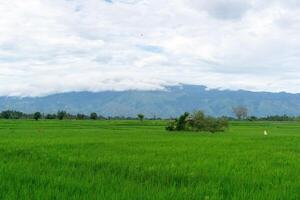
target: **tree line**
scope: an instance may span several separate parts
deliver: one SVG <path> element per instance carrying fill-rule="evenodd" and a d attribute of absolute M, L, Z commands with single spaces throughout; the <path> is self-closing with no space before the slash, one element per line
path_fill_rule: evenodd
<path fill-rule="evenodd" d="M 115 117 L 105 117 L 101 115 L 99 115 L 95 112 L 93 112 L 88 115 L 80 113 L 76 114 L 72 114 L 67 112 L 63 110 L 59 110 L 57 113 L 51 114 L 45 114 L 40 112 L 30 113 L 31 114 L 20 112 L 21 111 L 9 110 L 5 110 L 7 111 L 2 111 L 0 114 L 0 118 L 3 119 L 33 119 L 37 120 L 44 119 L 52 120 L 55 119 L 62 120 L 66 119 L 87 120 L 111 120 L 109 119 L 116 120 L 134 120 L 138 119 L 143 122 L 144 118 L 145 118 L 143 114 L 139 114 L 135 117 L 113 116 Z M 157 119 L 161 119 L 159 118 L 154 117 L 152 118 L 146 118 L 150 120 Z"/>
<path fill-rule="evenodd" d="M 5 119 L 37 119 L 35 120 L 44 119 L 56 119 L 61 120 L 65 119 L 88 120 L 102 120 L 100 119 L 107 120 L 134 120 L 138 119 L 143 121 L 145 117 L 143 114 L 139 114 L 135 117 L 115 116 L 107 117 L 100 115 L 95 112 L 90 113 L 89 115 L 80 113 L 76 114 L 72 114 L 65 111 L 61 110 L 56 113 L 50 114 L 45 114 L 40 112 L 30 113 L 24 113 L 19 111 L 11 110 L 8 110 L 0 112 L 0 118 Z M 231 121 L 237 120 L 250 121 L 300 121 L 300 116 L 277 115 L 267 116 L 264 117 L 250 116 L 247 108 L 243 106 L 233 107 L 232 110 L 234 117 L 225 116 L 221 118 Z M 160 120 L 161 118 L 154 117 L 146 119 L 150 120 Z"/>
<path fill-rule="evenodd" d="M 227 116 L 227 119 L 232 120 L 238 120 L 255 121 L 300 121 L 300 116 L 289 116 L 285 114 L 286 115 L 274 115 L 262 117 L 250 116 L 247 114 L 249 113 L 247 108 L 244 106 L 236 106 L 238 107 L 233 107 L 232 110 L 235 117 L 236 118 L 228 118 Z"/>

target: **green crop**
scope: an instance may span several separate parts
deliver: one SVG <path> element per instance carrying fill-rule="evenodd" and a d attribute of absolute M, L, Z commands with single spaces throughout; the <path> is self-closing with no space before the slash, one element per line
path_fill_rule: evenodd
<path fill-rule="evenodd" d="M 300 199 L 300 124 L 295 122 L 284 123 L 274 122 L 231 122 L 228 130 L 223 133 L 212 134 L 208 133 L 178 132 L 171 132 L 165 131 L 166 121 L 76 121 L 66 120 L 58 121 L 0 120 L 0 199 L 32 200 L 37 199 L 45 200 L 64 199 L 92 200 L 99 199 L 107 200 L 114 199 L 142 200 L 153 199 L 203 199 L 207 200 L 216 199 L 248 199 L 280 199 L 287 200 Z M 268 135 L 264 136 L 264 130 L 268 130 Z"/>

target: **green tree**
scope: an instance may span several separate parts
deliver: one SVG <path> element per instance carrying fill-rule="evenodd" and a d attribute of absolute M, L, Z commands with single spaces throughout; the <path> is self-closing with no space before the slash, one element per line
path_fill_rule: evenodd
<path fill-rule="evenodd" d="M 143 121 L 144 119 L 144 115 L 142 114 L 138 114 L 137 116 L 140 121 Z"/>
<path fill-rule="evenodd" d="M 54 114 L 48 114 L 44 117 L 47 119 L 56 119 L 58 117 Z"/>
<path fill-rule="evenodd" d="M 90 119 L 95 120 L 97 120 L 98 116 L 97 113 L 94 112 L 90 114 Z"/>
<path fill-rule="evenodd" d="M 26 116 L 24 113 L 17 111 L 10 110 L 6 110 L 6 111 L 1 112 L 1 118 L 8 119 L 18 119 L 22 118 Z"/>
<path fill-rule="evenodd" d="M 59 120 L 63 120 L 67 115 L 66 111 L 58 111 L 57 113 L 57 117 Z"/>
<path fill-rule="evenodd" d="M 87 117 L 83 114 L 78 113 L 76 116 L 77 121 L 78 120 L 82 120 L 86 118 Z"/>
<path fill-rule="evenodd" d="M 190 113 L 186 112 L 178 118 L 177 123 L 176 130 L 185 130 L 187 122 L 188 116 L 189 118 L 189 114 Z"/>
<path fill-rule="evenodd" d="M 201 111 L 195 111 L 191 117 L 191 120 L 189 120 L 189 125 L 193 128 L 191 129 L 201 130 L 205 129 L 205 128 L 207 124 L 207 123 L 205 119 L 205 114 Z"/>
<path fill-rule="evenodd" d="M 1 114 L 1 118 L 8 119 L 12 118 L 11 117 L 10 111 L 2 111 Z"/>
<path fill-rule="evenodd" d="M 33 116 L 33 117 L 37 122 L 42 116 L 40 112 L 39 112 L 35 112 Z"/>

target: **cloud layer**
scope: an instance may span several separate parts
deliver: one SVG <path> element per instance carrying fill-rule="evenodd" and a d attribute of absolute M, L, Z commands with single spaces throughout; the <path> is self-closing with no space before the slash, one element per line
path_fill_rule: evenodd
<path fill-rule="evenodd" d="M 37 96 L 60 92 L 89 90 L 87 91 L 142 89 L 152 90 L 179 83 L 205 85 L 210 88 L 233 89 L 244 89 L 256 91 L 275 91 L 300 92 L 300 2 L 295 0 L 207 0 L 79 0 L 11 0 L 0 2 L 0 95 Z"/>

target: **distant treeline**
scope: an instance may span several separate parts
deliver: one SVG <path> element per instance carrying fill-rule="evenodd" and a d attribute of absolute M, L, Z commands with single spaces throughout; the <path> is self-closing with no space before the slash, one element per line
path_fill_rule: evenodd
<path fill-rule="evenodd" d="M 65 111 L 58 111 L 57 113 L 53 114 L 46 114 L 38 112 L 27 114 L 29 113 L 24 113 L 19 111 L 11 110 L 5 110 L 7 111 L 2 111 L 0 114 L 0 118 L 3 119 L 37 119 L 35 120 L 43 119 L 47 119 L 51 120 L 56 119 L 62 120 L 65 119 L 88 120 L 90 119 L 95 120 L 134 120 L 138 119 L 140 120 L 144 120 L 144 116 L 143 114 L 139 114 L 135 117 L 116 116 L 106 117 L 98 114 L 94 112 L 88 115 L 80 113 L 76 114 L 72 114 Z M 242 118 L 244 119 L 238 119 L 238 117 L 234 118 L 235 117 L 221 117 L 229 121 L 239 120 L 248 121 L 300 121 L 300 116 L 296 117 L 297 116 L 279 115 L 273 115 L 275 116 L 259 117 L 253 116 Z M 145 119 L 152 120 L 161 120 L 161 118 L 153 116 L 155 117 L 147 118 Z M 176 119 L 174 118 L 169 118 L 172 119 Z"/>
<path fill-rule="evenodd" d="M 280 115 L 282 116 L 278 115 L 273 115 L 275 116 L 260 117 L 260 118 L 253 116 L 247 118 L 247 120 L 252 121 L 300 121 L 300 116 L 295 117 L 297 116 Z"/>
<path fill-rule="evenodd" d="M 2 111 L 0 114 L 0 118 L 3 119 L 33 119 L 37 120 L 42 119 L 47 119 L 51 120 L 56 119 L 61 120 L 66 119 L 87 120 L 134 120 L 138 119 L 140 120 L 144 120 L 144 116 L 143 114 L 139 114 L 135 117 L 114 116 L 110 117 L 106 117 L 98 114 L 94 112 L 89 115 L 84 114 L 80 113 L 76 114 L 72 114 L 65 111 L 58 111 L 57 113 L 53 114 L 45 114 L 40 112 L 30 113 L 31 114 L 20 112 L 21 111 L 9 110 L 5 110 L 7 111 Z M 159 120 L 162 118 L 151 117 L 153 118 L 146 118 L 149 120 Z"/>
<path fill-rule="evenodd" d="M 280 115 L 275 115 L 271 116 L 261 117 L 252 116 L 244 118 L 245 119 L 240 119 L 232 117 L 228 117 L 224 116 L 223 118 L 228 120 L 229 121 L 300 121 L 300 116 L 296 116 Z"/>

